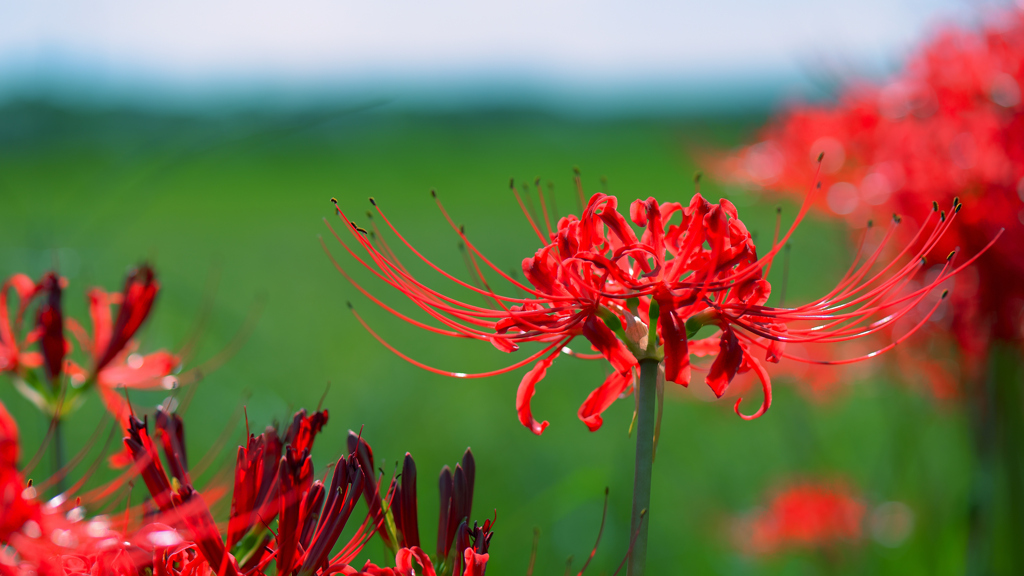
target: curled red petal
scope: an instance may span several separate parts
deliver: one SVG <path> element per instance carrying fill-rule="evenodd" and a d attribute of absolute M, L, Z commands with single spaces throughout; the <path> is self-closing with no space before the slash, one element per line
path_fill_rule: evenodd
<path fill-rule="evenodd" d="M 770 378 L 767 372 L 758 360 L 749 354 L 744 354 L 744 367 L 748 369 L 753 370 L 758 377 L 762 385 L 763 395 L 763 400 L 759 409 L 753 415 L 745 415 L 740 412 L 739 408 L 742 398 L 737 399 L 734 408 L 735 413 L 745 420 L 752 420 L 760 417 L 770 408 L 772 397 Z"/>
<path fill-rule="evenodd" d="M 611 374 L 601 386 L 591 392 L 578 411 L 578 415 L 591 432 L 595 431 L 601 427 L 603 423 L 601 415 L 625 390 L 632 382 L 632 370 L 623 373 L 615 372 Z"/>
<path fill-rule="evenodd" d="M 535 384 L 543 379 L 548 369 L 556 356 L 550 355 L 539 360 L 524 376 L 517 391 L 516 407 L 520 422 L 535 434 L 540 435 L 548 425 L 547 421 L 539 423 L 533 418 L 530 403 L 535 391 Z"/>
<path fill-rule="evenodd" d="M 741 366 L 744 356 L 743 350 L 734 333 L 731 329 L 725 329 L 721 335 L 718 355 L 710 368 L 705 381 L 717 397 L 721 397 Z"/>

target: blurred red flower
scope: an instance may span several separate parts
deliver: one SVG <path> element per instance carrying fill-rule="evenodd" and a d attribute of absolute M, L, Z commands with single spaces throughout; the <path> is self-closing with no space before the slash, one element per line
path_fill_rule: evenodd
<path fill-rule="evenodd" d="M 1020 98 L 1024 72 L 1024 12 L 1008 10 L 979 32 L 949 27 L 911 55 L 906 68 L 883 85 L 856 84 L 843 91 L 835 104 L 796 106 L 775 117 L 762 132 L 761 141 L 727 160 L 722 169 L 733 177 L 777 192 L 797 194 L 816 169 L 815 157 L 825 152 L 822 177 L 826 193 L 816 203 L 823 211 L 846 219 L 855 229 L 894 211 L 917 223 L 928 217 L 926 205 L 934 199 L 944 206 L 956 198 L 966 209 L 957 226 L 936 243 L 928 255 L 933 262 L 955 248 L 973 253 L 986 245 L 993 236 L 1005 228 L 1005 237 L 977 260 L 971 271 L 956 278 L 949 314 L 940 314 L 940 325 L 934 327 L 935 339 L 954 338 L 970 373 L 982 370 L 991 341 L 1024 345 L 1024 253 L 1018 248 L 1024 244 L 1024 104 Z M 900 230 L 903 239 L 914 231 Z"/>
<path fill-rule="evenodd" d="M 736 533 L 738 546 L 743 550 L 755 554 L 772 554 L 791 549 L 827 548 L 840 544 L 855 543 L 861 539 L 866 512 L 866 506 L 842 484 L 824 484 L 802 483 L 789 487 L 772 497 L 764 508 L 738 521 Z"/>

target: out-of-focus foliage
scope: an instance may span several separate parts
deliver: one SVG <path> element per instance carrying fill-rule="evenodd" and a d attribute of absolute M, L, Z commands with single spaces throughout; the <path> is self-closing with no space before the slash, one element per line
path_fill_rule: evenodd
<path fill-rule="evenodd" d="M 553 423 L 540 439 L 519 425 L 513 405 L 520 372 L 478 381 L 453 380 L 418 370 L 389 354 L 352 320 L 344 304 L 355 296 L 321 251 L 316 236 L 327 232 L 319 218 L 331 215 L 330 196 L 350 204 L 372 194 L 424 253 L 452 270 L 463 267 L 457 241 L 429 200 L 428 189 L 436 188 L 454 217 L 487 255 L 512 270 L 537 248 L 507 186 L 509 176 L 554 182 L 560 213 L 578 209 L 571 188 L 572 166 L 580 166 L 588 190 L 600 190 L 606 174 L 610 191 L 627 200 L 653 195 L 670 201 L 690 198 L 695 166 L 685 152 L 706 145 L 719 149 L 743 141 L 757 124 L 745 119 L 680 120 L 569 120 L 529 113 L 405 117 L 379 110 L 345 110 L 303 115 L 168 117 L 125 112 L 75 113 L 22 105 L 0 111 L 0 272 L 40 273 L 56 264 L 62 274 L 81 285 L 116 285 L 127 265 L 149 259 L 162 275 L 160 302 L 139 338 L 149 348 L 178 346 L 200 316 L 211 276 L 220 277 L 199 353 L 212 354 L 224 347 L 256 301 L 266 300 L 258 328 L 232 360 L 201 383 L 188 413 L 190 454 L 220 449 L 217 439 L 226 429 L 233 446 L 243 435 L 242 404 L 254 423 L 288 418 L 292 407 L 315 405 L 330 382 L 324 403 L 337 425 L 320 440 L 313 455 L 319 469 L 345 448 L 344 429 L 364 427 L 387 474 L 408 449 L 424 470 L 435 470 L 469 444 L 478 460 L 474 510 L 498 509 L 489 575 L 524 574 L 535 526 L 541 529 L 536 573 L 560 573 L 569 554 L 582 561 L 598 530 L 604 486 L 612 488 L 608 526 L 591 574 L 612 573 L 624 554 L 632 479 L 633 440 L 626 437 L 633 406 L 620 401 L 607 412 L 603 429 L 591 434 L 575 418 L 578 401 L 604 377 L 600 364 L 561 358 L 551 369 L 533 406 Z M 649 564 L 655 571 L 712 574 L 960 574 L 970 456 L 961 416 L 940 411 L 928 400 L 878 379 L 843 387 L 825 403 L 812 403 L 781 378 L 771 413 L 753 423 L 730 416 L 731 404 L 703 402 L 670 389 L 655 470 Z M 754 507 L 779 480 L 803 474 L 843 475 L 871 502 L 904 501 L 915 516 L 915 530 L 902 542 L 867 535 L 860 544 L 839 550 L 842 562 L 800 552 L 768 558 L 743 557 L 730 543 L 730 517 Z M 794 235 L 786 301 L 797 302 L 832 285 L 849 262 L 845 232 L 809 221 Z M 405 353 L 460 370 L 483 370 L 505 361 L 500 352 L 407 330 L 389 316 L 364 306 L 369 322 Z M 775 206 L 756 203 L 742 191 L 717 188 L 712 181 L 701 190 L 709 199 L 730 193 L 760 244 L 771 241 Z M 47 426 L 4 380 L 0 397 L 19 420 L 27 454 L 39 444 Z M 103 416 L 102 406 L 93 399 L 67 423 L 68 453 L 75 454 Z M 150 407 L 164 398 L 139 392 L 132 402 Z M 81 316 L 86 304 L 68 295 L 66 307 Z M 218 457 L 227 466 L 235 455 L 225 449 Z M 427 490 L 423 506 L 436 506 Z M 770 280 L 782 283 L 780 266 Z M 434 526 L 420 525 L 429 539 Z M 385 554 L 371 544 L 371 557 Z"/>

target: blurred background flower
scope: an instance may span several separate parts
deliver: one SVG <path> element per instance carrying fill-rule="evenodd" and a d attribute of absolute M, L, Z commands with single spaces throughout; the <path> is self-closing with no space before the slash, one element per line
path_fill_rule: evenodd
<path fill-rule="evenodd" d="M 0 14 L 0 277 L 23 271 L 34 279 L 53 269 L 73 286 L 108 286 L 125 273 L 125 263 L 148 261 L 160 272 L 160 302 L 136 337 L 140 350 L 182 350 L 220 277 L 214 313 L 205 315 L 196 357 L 214 357 L 235 335 L 256 298 L 267 301 L 260 323 L 230 361 L 194 387 L 188 451 L 195 455 L 243 439 L 242 403 L 254 422 L 286 421 L 297 407 L 323 400 L 333 419 L 365 430 L 379 455 L 414 453 L 421 470 L 435 470 L 470 443 L 481 474 L 474 498 L 502 511 L 488 575 L 521 574 L 527 569 L 534 526 L 541 528 L 537 574 L 591 548 L 604 486 L 612 488 L 604 539 L 590 570 L 611 573 L 626 552 L 632 479 L 631 403 L 611 405 L 595 435 L 573 422 L 579 401 L 604 375 L 601 365 L 554 364 L 532 406 L 553 423 L 540 440 L 521 427 L 511 406 L 520 374 L 463 382 L 425 373 L 390 356 L 351 319 L 344 305 L 354 292 L 339 279 L 315 240 L 334 195 L 351 207 L 369 195 L 384 201 L 412 243 L 447 270 L 464 266 L 455 238 L 446 235 L 427 192 L 435 187 L 485 254 L 511 271 L 533 247 L 523 220 L 496 216 L 518 208 L 506 185 L 510 176 L 552 188 L 559 213 L 577 212 L 572 167 L 579 166 L 587 190 L 607 190 L 624 198 L 689 199 L 694 171 L 708 168 L 713 152 L 755 142 L 767 114 L 795 98 L 827 103 L 855 77 L 882 84 L 941 23 L 955 21 L 968 31 L 989 25 L 989 7 L 953 2 L 731 2 L 717 4 L 534 2 L 503 7 L 464 2 L 378 5 L 337 2 L 181 2 L 159 6 L 118 1 L 3 4 Z M 885 546 L 853 546 L 832 574 L 960 574 L 965 562 L 965 524 L 976 451 L 964 415 L 894 383 L 898 374 L 885 364 L 855 375 L 776 374 L 772 412 L 752 424 L 726 415 L 732 404 L 692 401 L 698 390 L 667 401 L 653 489 L 662 511 L 651 515 L 651 569 L 730 574 L 800 574 L 820 568 L 816 554 L 801 550 L 766 563 L 739 553 L 707 525 L 726 511 L 752 509 L 781 478 L 840 474 L 869 502 L 904 502 L 889 518 L 913 510 L 913 531 Z M 790 260 L 772 267 L 773 301 L 803 302 L 833 287 L 854 256 L 844 224 L 820 212 L 802 225 L 790 242 Z M 502 361 L 502 352 L 396 332 L 388 341 L 411 355 L 469 372 L 486 370 Z M 777 199 L 707 177 L 700 192 L 713 201 L 726 196 L 740 208 L 759 248 L 771 242 Z M 0 376 L 0 398 L 18 418 L 26 456 L 43 443 L 49 421 L 25 419 L 34 409 Z M 103 418 L 103 403 L 91 396 L 65 427 L 68 454 L 78 454 Z M 762 184 L 778 181 L 779 146 L 756 144 L 744 164 Z M 327 433 L 316 441 L 326 455 L 344 453 L 346 437 Z M 166 401 L 167 390 L 131 394 L 141 411 Z M 836 136 L 821 143 L 829 163 L 852 154 Z M 78 296 L 64 298 L 63 315 L 85 319 L 88 304 Z M 864 200 L 882 202 L 886 187 L 875 177 Z M 388 552 L 374 539 L 364 552 L 380 564 Z M 965 369 L 955 355 L 944 354 L 942 374 Z M 842 389 L 822 404 L 802 392 Z M 980 152 L 962 139 L 956 147 L 963 161 Z M 390 316 L 367 309 L 367 322 L 386 326 Z M 422 507 L 435 509 L 434 491 L 423 490 Z M 796 214 L 794 204 L 782 198 L 783 220 Z M 1012 92 L 1005 81 L 995 93 L 1008 102 Z M 102 483 L 115 473 L 101 468 L 92 481 Z"/>

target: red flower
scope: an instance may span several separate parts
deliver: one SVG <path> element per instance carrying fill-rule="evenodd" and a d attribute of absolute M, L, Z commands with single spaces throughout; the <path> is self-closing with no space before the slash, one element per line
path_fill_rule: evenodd
<path fill-rule="evenodd" d="M 764 509 L 742 520 L 737 531 L 740 547 L 750 552 L 761 554 L 771 554 L 794 548 L 826 548 L 842 543 L 855 543 L 861 538 L 866 510 L 865 505 L 841 485 L 821 485 L 806 483 L 792 486 L 773 497 Z"/>
<path fill-rule="evenodd" d="M 972 252 L 980 250 L 998 232 L 1005 229 L 1006 237 L 977 260 L 972 272 L 957 278 L 951 310 L 930 340 L 947 340 L 952 333 L 971 370 L 982 370 L 992 339 L 1024 346 L 1024 255 L 1018 247 L 1024 244 L 1024 105 L 1020 96 L 1024 80 L 1024 11 L 1003 11 L 988 27 L 978 31 L 947 28 L 915 51 L 905 69 L 880 86 L 862 84 L 844 91 L 834 105 L 796 106 L 772 120 L 762 133 L 762 141 L 726 162 L 725 169 L 741 179 L 784 193 L 795 192 L 816 168 L 810 158 L 825 151 L 824 182 L 826 191 L 819 203 L 824 212 L 844 218 L 856 228 L 895 211 L 919 222 L 927 217 L 927 203 L 933 200 L 945 205 L 956 198 L 967 208 L 957 227 L 937 242 L 927 256 L 936 260 L 956 247 Z"/>
<path fill-rule="evenodd" d="M 765 306 L 772 288 L 766 279 L 774 258 L 815 199 L 810 193 L 791 228 L 761 257 L 734 204 L 724 199 L 715 205 L 696 193 L 687 206 L 648 199 L 634 201 L 629 209 L 632 223 L 644 229 L 639 239 L 630 223 L 617 211 L 618 199 L 606 194 L 594 194 L 580 217 L 564 216 L 554 228 L 544 219 L 547 234 L 526 214 L 543 246 L 521 266 L 528 285 L 501 270 L 480 252 L 440 206 L 443 214 L 464 244 L 477 277 L 475 283 L 459 280 L 430 261 L 407 242 L 378 207 L 378 213 L 397 238 L 426 264 L 460 286 L 493 302 L 494 307 L 481 307 L 449 297 L 417 280 L 377 233 L 372 238 L 337 209 L 347 228 L 367 256 L 360 256 L 334 233 L 347 251 L 378 278 L 398 290 L 437 322 L 435 326 L 403 315 L 382 302 L 338 267 L 360 292 L 385 309 L 416 326 L 443 335 L 487 341 L 503 352 L 515 352 L 522 343 L 539 342 L 544 348 L 505 368 L 478 374 L 451 372 L 427 366 L 396 351 L 356 316 L 375 338 L 405 359 L 435 373 L 465 378 L 495 375 L 534 363 L 521 382 L 516 402 L 521 423 L 539 435 L 548 423 L 534 420 L 529 404 L 536 386 L 559 353 L 606 359 L 613 369 L 606 381 L 588 396 L 578 415 L 592 431 L 602 426 L 601 414 L 618 398 L 631 392 L 640 360 L 662 361 L 666 380 L 688 386 L 694 345 L 715 348 L 704 382 L 720 397 L 736 374 L 753 371 L 761 382 L 765 400 L 751 418 L 761 416 L 771 404 L 770 378 L 752 348 L 761 348 L 770 363 L 785 358 L 814 363 L 844 363 L 866 359 L 895 346 L 904 336 L 863 357 L 837 361 L 798 357 L 784 351 L 787 343 L 818 344 L 851 340 L 878 333 L 903 317 L 926 298 L 930 291 L 961 269 L 952 265 L 952 252 L 933 279 L 917 289 L 903 290 L 951 225 L 961 205 L 952 204 L 948 215 L 935 209 L 923 220 L 916 236 L 881 270 L 873 269 L 899 221 L 895 219 L 877 251 L 858 260 L 833 291 L 808 304 L 792 308 Z M 526 294 L 516 297 L 497 295 L 483 271 L 485 267 Z M 579 355 L 567 348 L 572 340 L 582 335 L 599 355 Z M 719 334 L 703 341 L 689 340 L 705 325 L 717 326 Z"/>
<path fill-rule="evenodd" d="M 7 279 L 0 287 L 0 372 L 8 372 L 17 373 L 24 368 L 35 368 L 42 365 L 43 359 L 39 352 L 25 350 L 26 346 L 38 339 L 39 334 L 36 330 L 26 336 L 22 335 L 23 318 L 31 302 L 39 293 L 39 286 L 24 274 L 15 274 Z M 14 319 L 10 318 L 9 293 L 12 287 L 19 299 Z"/>
<path fill-rule="evenodd" d="M 118 388 L 149 389 L 172 389 L 178 384 L 170 374 L 180 365 L 180 357 L 164 350 L 145 355 L 136 354 L 137 345 L 132 338 L 148 315 L 159 287 L 151 268 L 145 265 L 127 275 L 123 293 L 108 293 L 96 287 L 88 292 L 89 310 L 93 331 L 91 336 L 75 319 L 68 319 L 67 326 L 77 340 L 81 348 L 90 354 L 92 367 L 88 371 L 70 360 L 65 367 L 76 387 L 95 382 L 107 408 L 122 423 L 131 411 L 119 392 Z M 119 304 L 116 320 L 111 307 Z"/>

